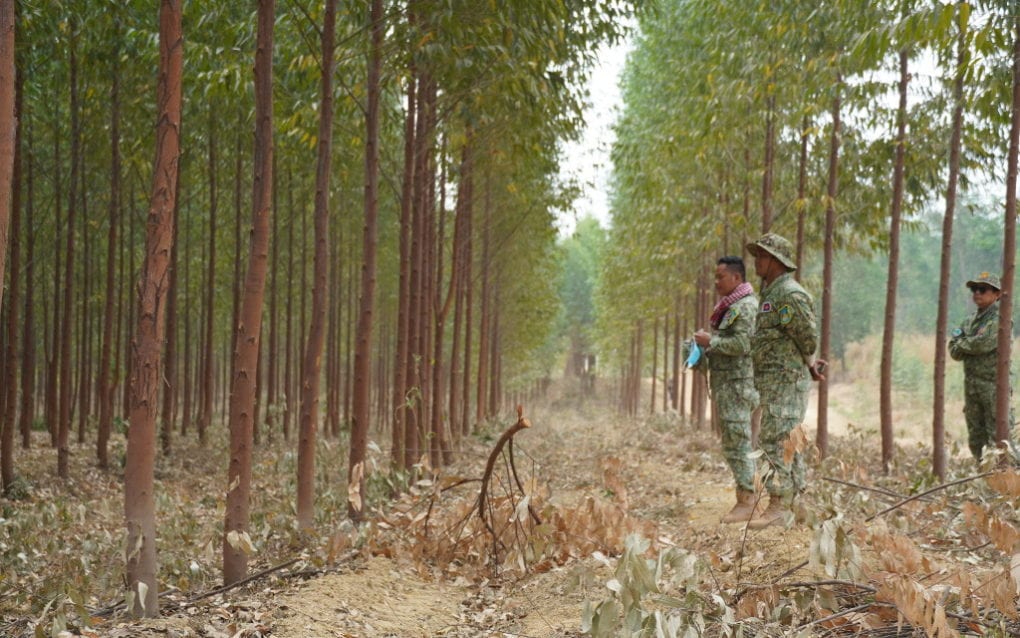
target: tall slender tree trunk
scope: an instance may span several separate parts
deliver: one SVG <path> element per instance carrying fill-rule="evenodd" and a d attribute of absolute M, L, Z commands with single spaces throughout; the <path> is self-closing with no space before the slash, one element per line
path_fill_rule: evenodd
<path fill-rule="evenodd" d="M 70 111 L 71 165 L 68 195 L 68 211 L 65 230 L 66 246 L 64 253 L 64 264 L 63 313 L 59 343 L 60 363 L 58 441 L 58 475 L 62 478 L 69 478 L 69 439 L 72 415 L 71 374 L 72 364 L 71 353 L 74 289 L 75 226 L 77 215 L 77 193 L 79 185 L 79 162 L 80 130 L 78 84 L 77 39 L 77 24 L 70 35 L 70 76 L 69 80 L 70 94 Z"/>
<path fill-rule="evenodd" d="M 236 138 L 234 184 L 234 206 L 235 210 L 234 225 L 234 268 L 231 323 L 230 328 L 231 341 L 230 348 L 230 365 L 225 384 L 227 388 L 231 388 L 235 374 L 238 328 L 240 320 L 240 306 L 242 281 L 241 277 L 242 249 L 242 220 L 243 216 L 242 203 L 242 178 L 243 163 L 242 159 L 243 137 L 239 129 Z M 228 405 L 224 408 L 225 420 L 229 422 L 229 402 L 232 394 L 228 391 L 224 396 Z M 200 442 L 205 443 L 205 436 L 200 436 Z"/>
<path fill-rule="evenodd" d="M 113 325 L 115 320 L 116 270 L 116 261 L 118 241 L 120 196 L 120 90 L 119 73 L 112 73 L 110 99 L 111 118 L 110 123 L 111 150 L 109 207 L 108 216 L 106 276 L 105 283 L 105 300 L 100 371 L 97 383 L 99 406 L 99 420 L 97 430 L 97 457 L 99 466 L 104 469 L 109 467 L 108 442 L 112 425 L 114 384 L 111 378 L 113 339 Z M 119 42 L 120 22 L 116 20 L 117 35 L 112 38 L 114 43 Z M 115 46 L 113 59 L 119 59 L 119 47 Z"/>
<path fill-rule="evenodd" d="M 893 180 L 893 193 L 890 218 L 889 259 L 880 377 L 880 421 L 882 444 L 882 459 L 883 471 L 888 474 L 894 449 L 892 413 L 892 364 L 895 329 L 896 292 L 898 283 L 898 272 L 900 249 L 900 229 L 904 182 L 907 106 L 907 92 L 909 81 L 908 67 L 909 55 L 907 50 L 903 48 L 900 52 L 899 106 L 897 112 L 897 143 L 895 156 Z"/>
<path fill-rule="evenodd" d="M 776 98 L 771 93 L 766 100 L 766 119 L 765 142 L 762 183 L 762 232 L 766 234 L 770 231 L 773 221 L 772 195 L 775 158 L 775 117 L 775 106 Z"/>
<path fill-rule="evenodd" d="M 262 317 L 270 238 L 269 234 L 272 196 L 273 138 L 272 65 L 275 0 L 259 0 L 257 36 L 255 59 L 255 136 L 252 197 L 253 225 L 251 247 L 240 316 L 236 329 L 234 366 L 229 415 L 230 449 L 223 545 L 223 562 L 224 584 L 233 584 L 246 576 L 248 557 L 245 539 L 249 523 L 252 453 Z"/>
<path fill-rule="evenodd" d="M 297 520 L 301 528 L 312 528 L 314 524 L 314 481 L 316 432 L 318 416 L 321 361 L 325 339 L 326 311 L 329 300 L 328 292 L 329 248 L 328 244 L 329 228 L 328 222 L 332 143 L 333 99 L 332 79 L 334 63 L 336 0 L 326 0 L 322 38 L 322 53 L 321 102 L 318 136 L 319 141 L 315 199 L 314 267 L 311 322 L 304 360 L 299 431 L 297 493 Z"/>
<path fill-rule="evenodd" d="M 22 390 L 19 428 L 23 449 L 31 448 L 31 435 L 32 421 L 35 414 L 36 387 L 35 352 L 36 354 L 34 322 L 35 321 L 34 306 L 35 264 L 34 258 L 35 233 L 26 231 L 25 270 L 25 293 L 22 329 Z M 22 160 L 25 166 L 27 196 L 26 207 L 26 219 L 34 219 L 34 163 L 30 154 L 25 154 Z M 26 145 L 31 147 L 30 135 Z"/>
<path fill-rule="evenodd" d="M 1010 137 L 1007 165 L 1006 196 L 1003 251 L 1002 291 L 999 310 L 1000 318 L 997 340 L 996 399 L 996 440 L 1000 448 L 1008 448 L 1010 442 L 1011 416 L 1011 378 L 1010 371 L 1013 317 L 1013 290 L 1016 266 L 1017 187 L 1018 157 L 1020 150 L 1020 14 L 1014 9 L 1013 75 Z"/>
<path fill-rule="evenodd" d="M 62 251 L 55 249 L 53 275 L 53 288 L 50 297 L 53 303 L 53 313 L 47 313 L 46 306 L 47 297 L 43 298 L 44 307 L 42 313 L 52 320 L 46 333 L 49 343 L 44 345 L 46 356 L 46 381 L 44 410 L 52 448 L 57 448 L 59 444 L 59 408 L 58 393 L 61 333 L 60 290 L 61 266 L 63 259 Z M 59 245 L 61 228 L 62 174 L 62 161 L 60 148 L 60 136 L 54 136 L 53 182 L 54 196 L 54 247 Z"/>
<path fill-rule="evenodd" d="M 355 359 L 352 424 L 348 471 L 348 516 L 359 524 L 364 518 L 364 481 L 370 402 L 372 327 L 375 297 L 379 154 L 379 111 L 383 36 L 385 27 L 382 0 L 372 0 L 370 14 L 370 50 L 367 78 L 367 91 L 364 208 L 363 245 L 360 303 Z"/>
<path fill-rule="evenodd" d="M 174 215 L 173 231 L 175 239 L 171 250 L 166 299 L 167 316 L 164 349 L 164 382 L 162 396 L 162 407 L 160 423 L 160 442 L 162 454 L 168 457 L 172 451 L 172 437 L 176 396 L 179 389 L 179 382 L 177 372 L 177 333 L 178 315 L 177 308 L 178 286 L 177 279 L 179 237 L 179 210 Z M 179 185 L 181 180 L 178 176 L 178 195 L 174 200 L 179 203 Z"/>
<path fill-rule="evenodd" d="M 805 227 L 807 207 L 806 193 L 807 185 L 808 143 L 809 139 L 810 119 L 806 114 L 802 121 L 801 129 L 800 150 L 798 165 L 798 184 L 796 208 L 797 212 L 796 259 L 797 270 L 795 271 L 796 279 L 801 281 L 805 239 Z"/>
<path fill-rule="evenodd" d="M 6 493 L 14 479 L 14 440 L 18 403 L 18 306 L 20 302 L 20 208 L 22 147 L 18 117 L 21 109 L 23 80 L 21 75 L 16 73 L 15 54 L 15 15 L 14 0 L 0 0 L 0 283 L 4 282 L 8 235 L 10 240 L 9 292 L 6 301 L 7 313 L 5 367 L 6 409 L 0 416 L 2 432 L 0 439 L 0 484 Z M 4 300 L 0 290 L 0 306 Z"/>
<path fill-rule="evenodd" d="M 479 346 L 478 363 L 478 380 L 476 394 L 476 422 L 481 423 L 487 415 L 486 410 L 488 403 L 488 391 L 487 374 L 489 369 L 490 325 L 490 302 L 491 298 L 490 277 L 490 245 L 492 212 L 491 207 L 491 177 L 486 171 L 483 213 L 481 271 L 479 333 L 478 342 Z"/>
<path fill-rule="evenodd" d="M 472 198 L 472 214 L 465 219 L 465 253 L 463 261 L 464 310 L 464 350 L 462 380 L 461 423 L 462 431 L 466 435 L 472 431 L 471 410 L 471 395 L 472 377 L 471 373 L 472 355 L 472 333 L 473 325 L 472 321 L 473 291 L 473 230 L 474 198 Z M 472 171 L 472 192 L 474 188 L 474 171 Z"/>
<path fill-rule="evenodd" d="M 835 94 L 832 105 L 832 128 L 830 141 L 824 245 L 823 280 L 820 358 L 828 360 L 830 355 L 832 307 L 832 281 L 834 250 L 834 238 L 836 211 L 836 197 L 838 193 L 838 162 L 841 139 L 841 104 L 842 74 L 838 71 L 835 80 Z M 820 457 L 824 459 L 828 452 L 828 379 L 819 382 L 816 442 Z"/>
<path fill-rule="evenodd" d="M 414 464 L 414 458 L 406 454 L 406 428 L 408 423 L 407 396 L 407 384 L 410 348 L 409 343 L 410 321 L 410 241 L 415 173 L 416 90 L 417 78 L 413 64 L 407 85 L 407 102 L 405 118 L 404 161 L 401 197 L 399 245 L 399 279 L 397 329 L 393 392 L 394 409 L 392 427 L 392 461 L 394 466 L 408 469 Z M 409 22 L 413 28 L 414 16 L 409 2 Z"/>
<path fill-rule="evenodd" d="M 16 148 L 17 118 L 15 107 L 17 90 L 15 56 L 15 0 L 0 0 L 0 282 L 4 281 L 9 230 L 12 214 L 12 197 Z M 0 302 L 3 295 L 0 289 Z"/>
<path fill-rule="evenodd" d="M 167 272 L 172 245 L 178 163 L 180 154 L 181 82 L 183 59 L 183 38 L 181 26 L 181 4 L 172 0 L 163 0 L 160 7 L 160 54 L 156 159 L 146 237 L 146 257 L 139 286 L 137 325 L 132 350 L 131 404 L 124 480 L 128 608 L 135 617 L 159 617 L 154 486 L 155 438 L 158 392 L 162 371 L 160 360 L 165 318 L 164 298 Z"/>
<path fill-rule="evenodd" d="M 214 364 L 215 289 L 217 214 L 218 204 L 216 170 L 216 153 L 217 133 L 215 109 L 209 109 L 208 136 L 207 145 L 208 161 L 209 218 L 208 256 L 206 266 L 206 280 L 204 288 L 205 317 L 202 360 L 202 371 L 199 414 L 197 426 L 201 439 L 211 423 L 213 411 L 214 378 L 213 374 Z"/>
<path fill-rule="evenodd" d="M 649 405 L 649 413 L 654 415 L 656 406 L 657 373 L 659 337 L 659 317 L 656 316 L 653 328 L 653 345 L 651 379 L 651 393 Z"/>
<path fill-rule="evenodd" d="M 967 34 L 968 30 L 966 16 L 970 13 L 961 11 L 965 1 L 957 4 L 958 33 L 957 46 L 957 62 L 953 87 L 953 105 L 952 126 L 949 153 L 949 172 L 947 178 L 942 236 L 938 301 L 936 321 L 935 352 L 933 383 L 933 424 L 932 428 L 933 472 L 943 482 L 946 477 L 945 424 L 945 375 L 947 359 L 946 339 L 948 331 L 949 284 L 951 271 L 953 224 L 954 220 L 961 159 L 965 75 L 970 63 L 970 54 Z"/>

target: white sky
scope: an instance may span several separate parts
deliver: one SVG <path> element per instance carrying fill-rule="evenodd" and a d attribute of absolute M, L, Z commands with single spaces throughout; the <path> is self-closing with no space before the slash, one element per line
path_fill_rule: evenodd
<path fill-rule="evenodd" d="M 612 130 L 621 102 L 619 80 L 631 43 L 626 40 L 612 47 L 603 46 L 597 53 L 598 60 L 589 80 L 590 101 L 586 110 L 586 128 L 579 143 L 564 143 L 561 173 L 564 179 L 573 178 L 580 182 L 582 194 L 575 202 L 572 210 L 562 215 L 558 221 L 561 236 L 569 236 L 573 231 L 579 218 L 595 217 L 603 227 L 608 228 L 610 221 L 608 194 L 612 167 L 609 155 L 615 137 Z"/>

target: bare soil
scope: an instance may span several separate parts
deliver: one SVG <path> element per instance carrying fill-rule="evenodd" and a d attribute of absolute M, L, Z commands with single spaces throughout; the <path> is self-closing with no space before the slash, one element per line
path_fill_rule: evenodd
<path fill-rule="evenodd" d="M 748 617 L 763 609 L 757 591 L 771 592 L 775 583 L 819 578 L 807 568 L 820 518 L 838 513 L 856 526 L 880 489 L 888 501 L 917 489 L 901 477 L 882 477 L 876 465 L 877 442 L 862 419 L 861 392 L 850 382 L 832 384 L 829 424 L 835 458 L 821 465 L 810 452 L 809 484 L 790 527 L 773 527 L 754 532 L 740 525 L 721 525 L 720 519 L 735 501 L 733 483 L 709 425 L 698 428 L 674 414 L 619 415 L 608 406 L 615 390 L 600 386 L 593 397 L 581 397 L 575 389 L 554 384 L 549 396 L 523 409 L 533 425 L 513 438 L 518 467 L 545 492 L 548 506 L 565 509 L 596 501 L 616 509 L 645 527 L 654 549 L 679 547 L 701 558 L 708 569 L 707 585 Z M 198 599 L 179 596 L 163 608 L 164 618 L 137 623 L 116 615 L 63 635 L 239 638 L 257 636 L 288 638 L 349 637 L 580 637 L 583 603 L 607 598 L 613 557 L 594 552 L 524 570 L 463 569 L 458 576 L 429 565 L 428 558 L 402 551 L 366 550 L 342 541 L 334 561 L 315 561 L 295 545 L 294 554 L 304 560 L 224 593 Z M 490 434 L 461 440 L 456 462 L 442 471 L 449 477 L 480 477 L 495 437 L 515 420 L 511 416 L 491 425 Z M 915 519 L 928 521 L 915 538 L 930 548 L 945 542 L 944 531 L 927 519 L 946 510 L 943 503 L 905 505 L 894 527 L 906 529 Z M 982 554 L 960 554 L 974 571 L 1009 569 L 1009 559 L 976 534 L 963 540 Z M 898 420 L 904 452 L 897 465 L 915 471 L 918 457 L 908 454 L 923 437 L 923 418 L 905 410 Z M 883 548 L 870 546 L 861 533 L 862 561 L 881 569 Z M 816 409 L 813 401 L 805 428 L 813 441 Z M 936 568 L 934 559 L 924 564 L 935 573 L 951 574 L 954 566 Z M 827 474 L 839 474 L 843 483 L 834 483 Z"/>

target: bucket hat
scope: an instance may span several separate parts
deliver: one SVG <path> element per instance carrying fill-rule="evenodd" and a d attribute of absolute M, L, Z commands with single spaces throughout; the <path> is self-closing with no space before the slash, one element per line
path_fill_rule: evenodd
<path fill-rule="evenodd" d="M 788 269 L 792 271 L 797 269 L 796 263 L 793 257 L 794 252 L 793 247 L 789 240 L 775 233 L 767 233 L 756 241 L 746 245 L 746 248 L 752 256 L 757 256 L 759 251 L 763 250 L 770 255 L 774 257 Z"/>

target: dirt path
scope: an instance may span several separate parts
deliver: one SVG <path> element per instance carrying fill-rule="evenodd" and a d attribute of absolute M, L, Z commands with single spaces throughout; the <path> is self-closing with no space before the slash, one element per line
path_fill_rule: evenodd
<path fill-rule="evenodd" d="M 804 526 L 788 530 L 776 528 L 745 534 L 742 527 L 719 525 L 719 519 L 733 503 L 734 493 L 728 471 L 709 433 L 695 432 L 664 415 L 640 423 L 564 399 L 529 415 L 534 425 L 516 438 L 517 453 L 531 460 L 536 475 L 551 488 L 550 502 L 567 508 L 589 497 L 604 498 L 608 492 L 635 516 L 655 523 L 659 547 L 678 546 L 710 560 L 715 579 L 723 585 L 769 574 L 780 575 L 806 559 L 810 539 Z M 410 565 L 376 557 L 349 573 L 331 575 L 304 583 L 294 592 L 281 597 L 273 635 L 288 638 L 320 636 L 473 636 L 496 635 L 542 637 L 578 635 L 583 600 L 601 600 L 611 571 L 590 555 L 575 564 L 514 581 L 480 584 L 427 582 Z"/>

